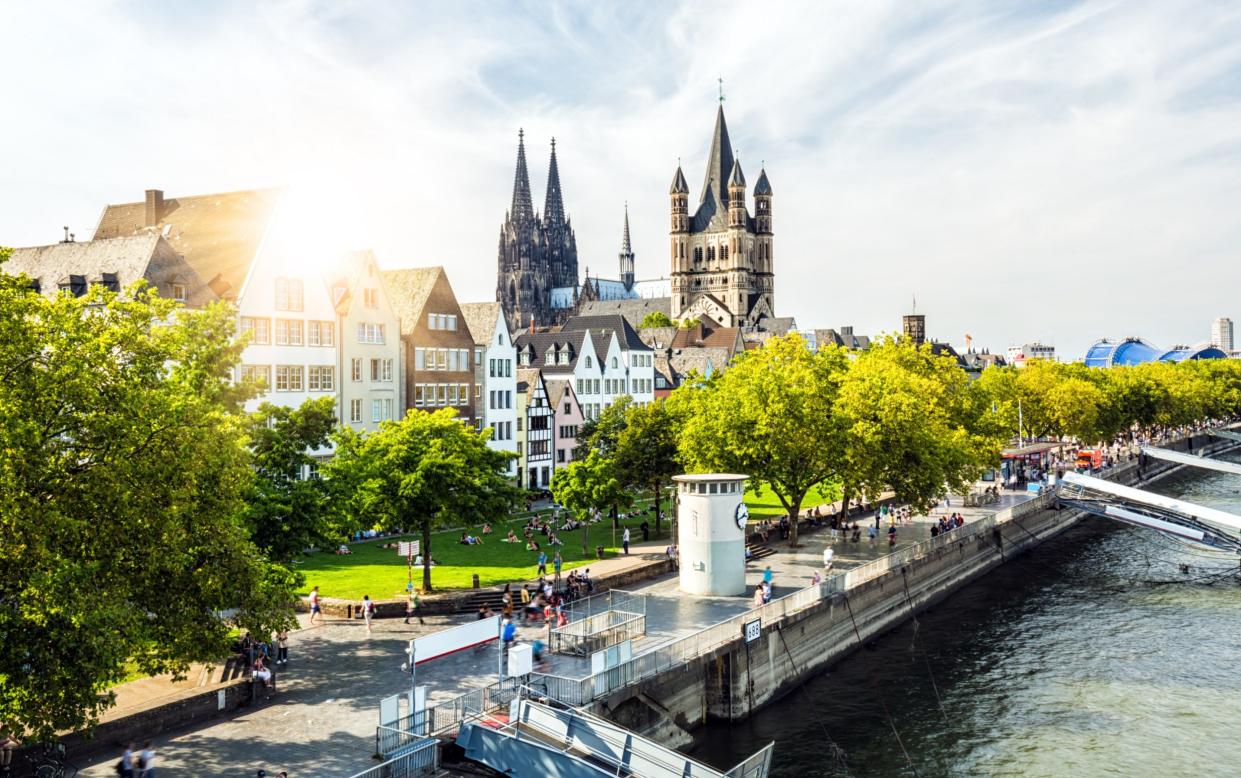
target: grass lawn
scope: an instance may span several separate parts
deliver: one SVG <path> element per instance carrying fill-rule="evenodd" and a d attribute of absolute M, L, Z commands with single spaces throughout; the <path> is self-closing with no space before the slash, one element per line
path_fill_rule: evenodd
<path fill-rule="evenodd" d="M 493 534 L 485 536 L 483 545 L 467 546 L 458 543 L 462 531 L 439 532 L 432 535 L 432 555 L 437 563 L 431 570 L 433 590 L 471 588 L 473 574 L 478 574 L 483 587 L 536 578 L 538 552 L 527 551 L 520 528 L 527 519 L 523 516 L 506 523 L 493 523 Z M 347 555 L 319 552 L 305 556 L 298 568 L 306 577 L 301 594 L 306 594 L 317 584 L 323 597 L 359 599 L 364 595 L 380 600 L 404 596 L 407 579 L 407 562 L 392 549 L 382 550 L 378 546 L 395 541 L 394 536 L 352 543 L 353 554 Z M 563 574 L 572 568 L 586 566 L 596 559 L 594 551 L 596 545 L 605 546 L 605 558 L 618 554 L 622 531 L 616 530 L 614 542 L 611 521 L 607 518 L 589 527 L 589 555 L 582 554 L 582 529 L 558 534 L 564 543 L 559 549 L 564 559 Z M 644 518 L 636 517 L 621 523 L 631 528 L 631 543 L 641 542 L 641 534 L 638 528 Z M 661 535 L 654 536 L 654 514 L 646 516 L 652 530 L 652 539 L 669 537 L 669 522 L 661 522 Z M 541 534 L 537 538 L 548 555 L 548 572 L 552 573 L 555 548 L 546 545 Z M 511 527 L 523 542 L 510 544 L 502 541 Z M 421 587 L 422 570 L 418 566 L 414 570 L 414 586 Z M 646 498 L 634 506 L 646 509 L 652 502 Z M 479 528 L 470 528 L 469 534 L 478 534 Z M 419 539 L 413 535 L 402 539 Z"/>
<path fill-rule="evenodd" d="M 752 520 L 757 521 L 765 518 L 777 520 L 788 514 L 775 494 L 766 488 L 760 489 L 751 485 L 748 490 L 745 499 L 748 510 Z M 814 506 L 830 503 L 840 499 L 841 489 L 837 484 L 822 484 L 809 492 L 804 499 L 801 507 L 803 511 Z"/>

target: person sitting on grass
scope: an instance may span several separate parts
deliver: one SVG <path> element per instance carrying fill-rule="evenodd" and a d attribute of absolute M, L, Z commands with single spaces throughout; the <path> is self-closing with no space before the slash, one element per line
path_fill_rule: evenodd
<path fill-rule="evenodd" d="M 334 553 L 337 555 L 346 555 L 353 554 L 351 550 L 348 546 L 344 544 L 340 544 Z"/>
<path fill-rule="evenodd" d="M 492 534 L 493 531 L 490 522 L 485 522 L 481 530 L 481 534 L 485 535 L 488 534 Z"/>
<path fill-rule="evenodd" d="M 526 551 L 540 551 L 540 546 L 538 542 L 531 539 L 526 546 Z"/>
<path fill-rule="evenodd" d="M 521 542 L 517 536 L 514 531 L 510 529 L 507 536 L 503 542 L 512 543 Z"/>

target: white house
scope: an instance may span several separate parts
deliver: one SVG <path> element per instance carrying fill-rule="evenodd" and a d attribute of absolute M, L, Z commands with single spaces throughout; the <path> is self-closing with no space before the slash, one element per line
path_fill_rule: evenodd
<path fill-rule="evenodd" d="M 401 418 L 403 413 L 400 323 L 391 305 L 387 288 L 372 251 L 350 252 L 330 271 L 326 280 L 339 317 L 339 387 L 340 401 L 337 414 L 340 423 L 360 431 L 374 431 L 382 421 Z"/>
<path fill-rule="evenodd" d="M 489 444 L 493 449 L 516 453 L 517 389 L 517 359 L 516 350 L 506 324 L 501 304 L 497 302 L 460 304 L 461 312 L 476 345 L 475 361 L 475 383 L 481 386 L 481 406 L 475 410 L 484 426 L 492 428 L 492 438 Z M 516 476 L 518 463 L 514 460 L 510 465 L 510 475 Z"/>

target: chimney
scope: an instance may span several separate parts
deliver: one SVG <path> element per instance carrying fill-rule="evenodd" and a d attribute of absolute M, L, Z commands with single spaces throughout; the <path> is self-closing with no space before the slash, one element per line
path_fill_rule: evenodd
<path fill-rule="evenodd" d="M 145 191 L 145 227 L 157 227 L 163 214 L 164 202 L 163 190 L 149 189 Z"/>

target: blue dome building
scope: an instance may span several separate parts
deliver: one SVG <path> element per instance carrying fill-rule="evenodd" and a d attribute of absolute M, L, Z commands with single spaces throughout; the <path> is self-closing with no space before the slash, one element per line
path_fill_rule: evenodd
<path fill-rule="evenodd" d="M 1134 337 L 1115 341 L 1102 339 L 1094 343 L 1087 351 L 1084 361 L 1087 367 L 1101 367 L 1128 366 L 1158 361 L 1171 362 L 1204 359 L 1226 359 L 1229 355 L 1217 347 L 1210 345 L 1201 345 L 1193 347 L 1177 346 L 1168 350 L 1162 350 L 1139 338 Z"/>

